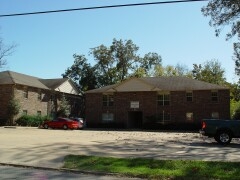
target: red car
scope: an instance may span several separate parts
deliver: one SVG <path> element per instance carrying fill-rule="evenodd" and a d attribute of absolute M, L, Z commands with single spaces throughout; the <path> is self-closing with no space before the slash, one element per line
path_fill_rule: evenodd
<path fill-rule="evenodd" d="M 59 117 L 59 118 L 49 121 L 44 121 L 43 126 L 46 129 L 50 128 L 65 129 L 65 130 L 68 129 L 78 129 L 79 127 L 79 123 L 70 119 L 66 118 L 63 118 Z"/>

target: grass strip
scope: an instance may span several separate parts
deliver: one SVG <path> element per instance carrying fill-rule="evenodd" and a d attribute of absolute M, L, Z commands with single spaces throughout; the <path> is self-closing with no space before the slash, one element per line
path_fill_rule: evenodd
<path fill-rule="evenodd" d="M 215 162 L 203 161 L 181 160 L 161 160 L 141 158 L 130 158 L 126 159 L 124 158 L 102 157 L 95 156 L 73 155 L 67 155 L 64 160 L 64 168 L 77 170 L 84 171 L 88 171 L 108 173 L 117 173 L 123 176 L 137 177 L 151 179 L 172 179 L 170 180 L 179 179 L 230 179 L 232 180 L 240 178 L 240 162 Z"/>

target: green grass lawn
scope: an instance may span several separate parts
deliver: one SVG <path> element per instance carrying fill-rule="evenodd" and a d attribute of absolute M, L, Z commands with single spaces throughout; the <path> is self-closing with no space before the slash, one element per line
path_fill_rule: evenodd
<path fill-rule="evenodd" d="M 140 158 L 132 158 L 126 159 L 122 158 L 102 157 L 92 156 L 74 155 L 70 155 L 65 157 L 64 164 L 64 168 L 77 170 L 84 171 L 89 171 L 109 173 L 117 173 L 123 176 L 137 177 L 151 179 L 190 179 L 229 179 L 233 180 L 236 179 L 240 179 L 240 162 L 214 162 L 202 161 L 180 160 L 160 160 Z"/>

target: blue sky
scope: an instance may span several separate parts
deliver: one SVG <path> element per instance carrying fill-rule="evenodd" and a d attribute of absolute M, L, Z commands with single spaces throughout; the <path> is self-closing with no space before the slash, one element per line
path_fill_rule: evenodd
<path fill-rule="evenodd" d="M 234 61 L 232 60 L 233 52 L 232 44 L 235 40 L 225 41 L 225 34 L 229 30 L 226 26 L 220 37 L 215 37 L 214 29 L 208 25 L 209 18 L 204 17 L 201 12 L 201 8 L 208 2 L 194 2 L 190 3 L 186 3 L 155 5 L 145 6 L 104 9 L 47 14 L 26 16 L 6 17 L 0 18 L 0 35 L 4 40 L 5 44 L 10 44 L 14 42 L 19 45 L 13 55 L 7 58 L 8 64 L 2 70 L 9 70 L 42 78 L 60 78 L 63 72 L 74 63 L 73 53 L 86 55 L 90 63 L 95 63 L 91 56 L 88 56 L 90 48 L 96 47 L 102 44 L 109 46 L 114 38 L 126 40 L 131 39 L 136 45 L 140 47 L 139 54 L 143 55 L 149 52 L 157 52 L 162 58 L 163 65 L 172 65 L 181 64 L 186 66 L 191 70 L 193 63 L 201 64 L 205 61 L 215 59 L 219 60 L 226 72 L 226 77 L 229 82 L 236 82 L 237 79 L 234 73 Z M 0 1 L 0 14 L 6 14 L 76 8 L 133 3 L 139 3 L 152 2 L 154 1 L 133 0 L 129 1 L 125 0 L 93 0 L 89 1 L 77 0 L 6 0 Z"/>

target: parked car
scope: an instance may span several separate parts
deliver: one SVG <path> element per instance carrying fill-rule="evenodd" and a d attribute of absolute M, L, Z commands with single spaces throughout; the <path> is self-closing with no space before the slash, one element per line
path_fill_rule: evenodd
<path fill-rule="evenodd" d="M 74 118 L 70 118 L 70 119 L 75 121 L 78 122 L 78 126 L 79 124 L 78 129 L 83 129 L 84 127 L 84 122 L 83 118 L 75 117 Z"/>
<path fill-rule="evenodd" d="M 65 129 L 65 130 L 70 129 L 78 129 L 79 127 L 79 123 L 68 118 L 63 118 L 59 117 L 59 118 L 49 121 L 44 121 L 43 126 L 46 129 L 50 128 Z"/>
<path fill-rule="evenodd" d="M 203 119 L 202 122 L 202 129 L 200 130 L 200 134 L 202 134 L 204 136 L 213 137 L 219 144 L 226 145 L 230 143 L 233 137 L 234 138 L 240 138 L 240 120 L 227 120 L 209 119 Z"/>

